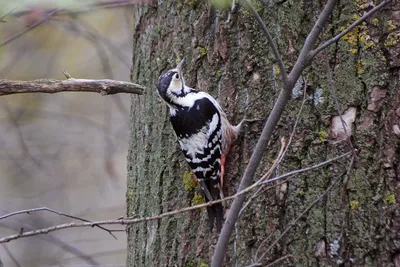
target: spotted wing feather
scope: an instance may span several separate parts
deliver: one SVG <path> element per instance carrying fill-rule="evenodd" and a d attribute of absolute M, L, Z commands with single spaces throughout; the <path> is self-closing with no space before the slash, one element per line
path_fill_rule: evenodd
<path fill-rule="evenodd" d="M 221 115 L 218 109 L 210 99 L 206 98 L 200 98 L 190 107 L 182 107 L 177 109 L 171 117 L 171 123 L 178 137 L 178 141 L 188 163 L 198 180 L 203 191 L 206 201 L 212 201 L 220 198 L 221 192 L 220 178 L 221 176 L 221 155 L 222 143 L 221 145 L 222 132 Z M 221 204 L 217 204 L 207 208 L 211 229 L 216 221 L 217 229 L 219 232 L 222 226 L 223 212 Z"/>

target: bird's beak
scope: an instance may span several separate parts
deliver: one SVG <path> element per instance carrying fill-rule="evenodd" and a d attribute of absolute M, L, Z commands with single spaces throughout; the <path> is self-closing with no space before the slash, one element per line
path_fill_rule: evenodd
<path fill-rule="evenodd" d="M 177 66 L 176 69 L 177 69 L 180 76 L 182 77 L 182 65 L 183 65 L 185 61 L 185 56 Z"/>

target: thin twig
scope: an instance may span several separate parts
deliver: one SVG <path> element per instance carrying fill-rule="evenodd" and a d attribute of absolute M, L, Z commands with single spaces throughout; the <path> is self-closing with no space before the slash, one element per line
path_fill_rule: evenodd
<path fill-rule="evenodd" d="M 71 91 L 72 92 L 95 92 L 104 95 L 111 95 L 119 93 L 142 94 L 144 93 L 145 87 L 140 85 L 128 82 L 105 79 L 99 80 L 81 79 L 69 78 L 66 80 L 58 80 L 44 79 L 28 81 L 4 80 L 0 80 L 0 96 L 13 94 L 30 93 L 55 93 Z M 64 75 L 69 76 L 65 72 Z"/>
<path fill-rule="evenodd" d="M 281 234 L 266 250 L 260 258 L 259 260 L 258 258 L 258 262 L 261 262 L 264 257 L 279 241 L 301 218 L 307 213 L 320 201 L 324 198 L 333 187 L 340 179 L 338 178 L 326 189 L 327 190 L 323 193 L 312 202 L 297 218 L 288 225 L 288 226 Z"/>
<path fill-rule="evenodd" d="M 346 157 L 352 154 L 352 152 L 348 152 L 346 153 L 331 159 L 325 161 L 315 165 L 298 170 L 293 171 L 279 176 L 273 178 L 263 183 L 264 184 L 269 183 L 294 175 L 312 170 L 323 166 L 338 160 L 342 158 Z M 263 241 L 262 242 L 259 247 L 261 247 L 263 243 L 265 243 L 271 237 L 269 237 Z M 259 250 L 258 248 L 255 254 L 257 256 Z"/>
<path fill-rule="evenodd" d="M 294 136 L 296 132 L 297 126 L 301 116 L 303 108 L 307 100 L 306 96 L 307 96 L 306 90 L 308 85 L 307 79 L 304 79 L 303 92 L 303 99 L 299 110 L 296 117 L 296 120 L 291 133 L 289 139 L 288 143 L 283 153 L 281 158 L 279 159 L 278 164 L 282 161 L 288 150 L 290 146 Z"/>
<path fill-rule="evenodd" d="M 280 163 L 284 157 L 291 143 L 295 133 L 300 116 L 302 112 L 303 107 L 307 99 L 306 100 L 306 96 L 307 80 L 304 81 L 303 92 L 303 100 L 301 106 L 297 115 L 296 120 L 291 133 L 288 143 L 283 152 L 281 156 L 281 157 L 278 158 L 277 167 L 276 166 L 277 172 Z M 245 209 L 251 202 L 261 191 L 263 187 L 263 185 L 261 185 L 257 190 L 249 199 L 242 208 L 239 214 L 239 218 Z M 280 183 L 275 186 L 277 186 L 283 183 Z"/>
<path fill-rule="evenodd" d="M 0 42 L 0 47 L 1 47 L 11 42 L 20 37 L 26 33 L 30 31 L 40 25 L 46 22 L 53 16 L 59 12 L 63 10 L 60 8 L 61 9 L 56 9 L 56 10 L 50 13 L 38 22 L 31 25 L 27 28 L 23 30 L 18 33 L 7 39 L 1 43 Z"/>
<path fill-rule="evenodd" d="M 263 184 L 257 189 L 256 193 L 251 196 L 253 197 L 258 194 L 262 189 L 264 193 L 267 190 L 275 188 L 275 187 L 287 182 L 288 181 L 282 181 L 276 185 L 268 186 L 270 187 L 265 187 L 265 184 Z M 236 258 L 236 245 L 238 233 L 237 230 L 237 224 L 236 222 L 235 228 L 234 245 L 235 256 Z M 251 201 L 249 200 L 246 204 L 241 211 L 240 215 L 241 217 L 242 213 L 247 206 Z M 235 266 L 237 266 L 237 259 L 235 258 Z M 256 251 L 255 255 L 257 255 L 257 252 L 259 251 Z"/>
<path fill-rule="evenodd" d="M 310 52 L 308 56 L 308 60 L 310 60 L 313 58 L 320 52 L 329 46 L 338 41 L 344 36 L 368 18 L 381 9 L 386 5 L 393 1 L 391 0 L 385 0 L 365 14 L 360 18 L 353 23 L 346 29 L 342 32 L 329 40 Z"/>
<path fill-rule="evenodd" d="M 250 0 L 244 0 L 245 3 L 252 13 L 253 15 L 256 19 L 262 31 L 267 38 L 275 58 L 280 69 L 280 71 L 283 83 L 287 83 L 288 78 L 286 70 L 280 54 L 272 37 L 269 31 L 264 22 L 253 5 Z"/>
<path fill-rule="evenodd" d="M 343 129 L 346 137 L 346 140 L 349 144 L 353 152 L 353 157 L 352 162 L 353 162 L 355 155 L 355 149 L 351 139 L 350 140 L 350 135 L 347 130 L 347 124 L 343 118 L 341 110 L 339 101 L 337 96 L 333 78 L 332 71 L 329 62 L 328 54 L 325 50 L 324 52 L 325 62 L 327 70 L 327 74 L 329 83 L 330 91 L 334 99 L 335 105 L 335 107 L 337 111 L 342 124 Z M 344 182 L 345 188 L 347 188 L 348 179 L 347 181 L 348 174 L 345 179 Z M 370 185 L 366 178 L 363 176 L 364 180 L 368 186 Z"/>
<path fill-rule="evenodd" d="M 0 220 L 2 220 L 16 215 L 23 214 L 29 214 L 35 212 L 43 211 L 47 211 L 53 213 L 58 214 L 58 215 L 74 219 L 86 222 L 90 222 L 91 221 L 82 218 L 71 215 L 66 214 L 50 208 L 44 207 L 40 207 L 42 208 L 35 208 L 23 210 L 18 211 L 1 216 L 0 215 Z M 93 225 L 109 233 L 113 238 L 117 240 L 117 238 L 112 232 L 116 231 L 115 230 L 111 230 L 98 225 Z"/>
<path fill-rule="evenodd" d="M 102 42 L 99 42 L 95 35 L 91 32 L 87 30 L 81 30 L 81 28 L 80 24 L 84 22 L 79 22 L 79 19 L 77 15 L 73 14 L 72 16 L 71 14 L 71 18 L 69 21 L 73 29 L 74 29 L 84 38 L 90 43 L 92 44 L 98 56 L 99 61 L 102 68 L 103 75 L 104 75 L 112 80 L 114 76 L 112 67 L 110 62 L 110 58 Z"/>
<path fill-rule="evenodd" d="M 10 14 L 16 9 L 14 8 L 9 11 L 5 13 L 0 16 L 0 22 L 7 22 L 3 20 L 5 19 L 4 18 Z"/>
<path fill-rule="evenodd" d="M 107 8 L 114 8 L 128 6 L 137 4 L 145 2 L 151 2 L 149 1 L 119 1 L 113 0 L 115 1 L 104 1 L 90 5 L 86 8 L 75 10 L 68 10 L 63 8 L 53 9 L 44 12 L 45 15 L 43 19 L 31 25 L 25 29 L 14 35 L 9 38 L 1 43 L 0 42 L 0 47 L 6 45 L 20 37 L 30 31 L 51 19 L 55 15 L 60 13 L 65 14 L 65 13 L 70 14 L 75 14 L 83 12 L 92 11 L 96 9 Z M 21 16 L 31 11 L 30 9 L 16 12 L 11 12 L 12 15 L 17 16 Z M 7 15 L 8 13 L 4 15 L 3 16 Z"/>
<path fill-rule="evenodd" d="M 340 104 L 338 100 L 335 88 L 334 83 L 332 72 L 329 62 L 328 53 L 327 54 L 325 50 L 322 56 L 324 56 L 327 72 L 327 76 L 329 84 L 330 91 L 334 100 L 336 110 L 341 121 L 342 125 L 346 138 L 346 139 L 349 143 L 352 150 L 354 151 L 354 147 L 349 137 L 350 137 L 346 127 L 347 125 L 343 118 L 341 109 Z M 322 39 L 324 40 L 323 36 Z"/>
<path fill-rule="evenodd" d="M 317 204 L 318 202 L 324 198 L 333 187 L 340 179 L 339 180 L 339 176 L 326 190 L 323 194 L 322 194 L 309 205 L 295 220 L 291 222 L 288 226 L 282 233 L 267 249 L 263 254 L 258 261 L 261 262 L 261 261 L 265 255 L 269 252 L 290 229 L 293 226 L 307 213 L 311 210 L 313 206 Z M 344 179 L 342 180 L 347 180 L 353 165 L 355 156 L 356 155 L 352 154 L 349 165 L 344 175 Z"/>
<path fill-rule="evenodd" d="M 286 255 L 278 259 L 271 263 L 270 263 L 264 267 L 269 267 L 274 265 L 279 262 L 288 258 L 296 258 L 298 257 L 291 254 L 287 254 L 289 255 Z"/>
<path fill-rule="evenodd" d="M 57 14 L 75 14 L 89 11 L 93 11 L 97 9 L 111 8 L 115 8 L 134 5 L 145 2 L 151 2 L 149 1 L 118 1 L 105 1 L 97 3 L 93 3 L 86 8 L 75 10 L 68 10 L 63 8 L 53 9 L 48 10 L 43 12 L 44 18 L 37 22 L 31 25 L 25 29 L 12 36 L 4 41 L 0 43 L 0 47 L 6 45 L 20 37 L 28 32 L 50 20 L 54 16 Z M 10 14 L 10 13 L 15 16 L 21 16 L 32 11 L 31 9 L 19 11 L 17 12 L 13 12 L 14 8 L 13 10 L 5 14 L 0 17 L 0 22 L 4 22 L 2 19 L 6 16 Z"/>
<path fill-rule="evenodd" d="M 289 78 L 294 84 L 300 76 L 301 72 L 311 63 L 311 59 L 313 59 L 309 57 L 309 54 L 315 44 L 317 39 L 331 14 L 338 0 L 328 0 L 324 8 L 320 14 L 317 20 L 312 29 L 308 35 L 306 39 L 302 49 L 294 66 L 292 70 L 289 75 Z M 291 90 L 292 88 L 286 89 Z"/>
<path fill-rule="evenodd" d="M 88 39 L 88 41 L 92 42 L 95 47 L 100 43 L 104 45 L 112 55 L 114 57 L 118 59 L 127 69 L 131 67 L 130 59 L 129 61 L 123 51 L 108 38 L 102 36 L 97 29 L 88 23 L 84 21 L 77 16 L 72 16 L 75 18 L 71 21 L 75 23 L 74 24 L 76 31 L 84 37 Z M 100 58 L 101 62 L 105 60 Z M 99 57 L 102 56 L 99 52 Z M 103 47 L 101 49 L 105 50 Z"/>
<path fill-rule="evenodd" d="M 22 152 L 23 150 L 22 156 L 19 160 L 23 162 L 26 162 L 27 157 L 32 162 L 34 166 L 44 173 L 48 175 L 47 170 L 48 172 L 47 166 L 42 163 L 40 159 L 35 158 L 32 154 L 25 140 L 24 134 L 20 125 L 20 119 L 23 115 L 26 109 L 22 108 L 22 112 L 18 112 L 21 114 L 14 114 L 8 104 L 8 102 L 5 98 L 5 100 L 3 103 L 4 108 L 8 115 L 8 117 L 13 125 L 17 133 L 18 143 L 20 145 Z"/>
<path fill-rule="evenodd" d="M 321 167 L 330 163 L 353 154 L 352 150 L 351 152 L 348 152 L 336 157 L 325 161 L 315 165 L 301 169 L 286 173 L 268 180 L 262 183 L 262 184 L 266 184 L 275 181 L 301 173 L 305 172 Z"/>
<path fill-rule="evenodd" d="M 81 13 L 92 12 L 101 9 L 107 9 L 124 7 L 147 3 L 151 5 L 152 0 L 111 0 L 109 1 L 93 1 L 93 3 L 84 3 L 76 8 L 64 8 L 62 11 L 58 12 L 58 15 L 71 14 L 77 14 Z M 11 13 L 12 16 L 20 17 L 32 11 L 32 8 L 28 8 L 20 10 Z M 42 13 L 47 14 L 52 12 L 56 9 L 52 8 L 44 9 Z"/>
<path fill-rule="evenodd" d="M 21 266 L 20 264 L 13 254 L 8 248 L 6 244 L 3 244 L 3 248 L 6 253 L 9 257 L 16 267 L 20 267 Z M 1 259 L 0 261 L 0 267 L 2 266 Z"/>
<path fill-rule="evenodd" d="M 291 254 L 286 254 L 288 255 L 283 256 L 272 262 L 267 265 L 263 265 L 260 263 L 255 263 L 251 265 L 247 266 L 248 267 L 253 267 L 260 266 L 269 267 L 274 265 L 288 258 L 296 258 L 298 257 Z"/>
<path fill-rule="evenodd" d="M 43 234 L 63 229 L 77 227 L 90 227 L 102 225 L 127 225 L 156 220 L 186 212 L 206 207 L 223 202 L 234 199 L 241 195 L 248 193 L 251 189 L 256 187 L 259 183 L 259 180 L 251 186 L 241 191 L 234 195 L 221 199 L 210 202 L 181 209 L 168 212 L 151 217 L 133 218 L 126 218 L 114 220 L 98 221 L 79 223 L 73 222 L 36 230 L 31 231 L 27 232 L 22 232 L 18 234 L 11 235 L 0 239 L 0 243 L 5 243 L 16 239 Z M 297 170 L 263 182 L 263 184 L 270 183 L 274 181 L 317 168 L 347 156 L 351 154 L 351 151 L 342 155 L 321 163 L 316 165 L 305 168 L 306 169 Z"/>
<path fill-rule="evenodd" d="M 64 70 L 61 70 L 64 75 L 67 79 L 72 79 L 71 75 Z"/>

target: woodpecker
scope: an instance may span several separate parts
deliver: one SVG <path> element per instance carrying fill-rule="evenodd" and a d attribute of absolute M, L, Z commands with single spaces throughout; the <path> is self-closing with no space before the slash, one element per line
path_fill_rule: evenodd
<path fill-rule="evenodd" d="M 240 130 L 242 122 L 237 126 L 232 126 L 229 122 L 223 110 L 216 100 L 210 94 L 188 87 L 185 83 L 182 70 L 183 59 L 176 68 L 168 71 L 160 76 L 157 85 L 158 93 L 170 108 L 170 121 L 175 132 L 181 149 L 201 188 L 206 202 L 212 201 L 223 198 L 222 190 L 225 162 L 226 157 L 232 144 Z M 223 205 L 220 203 L 207 207 L 207 211 L 209 219 L 210 228 L 211 232 L 215 224 L 218 232 L 220 232 L 223 222 Z"/>

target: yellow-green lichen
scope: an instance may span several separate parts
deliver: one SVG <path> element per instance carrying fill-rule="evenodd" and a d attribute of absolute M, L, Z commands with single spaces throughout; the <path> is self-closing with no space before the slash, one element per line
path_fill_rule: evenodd
<path fill-rule="evenodd" d="M 351 210 L 355 211 L 355 209 L 356 211 L 359 205 L 359 201 L 355 200 L 351 200 L 353 201 L 350 201 L 350 206 Z"/>
<path fill-rule="evenodd" d="M 278 65 L 275 65 L 275 67 L 274 71 L 276 76 L 280 75 L 280 69 Z"/>
<path fill-rule="evenodd" d="M 325 142 L 325 141 L 328 137 L 328 132 L 327 134 L 326 130 L 320 130 L 318 133 L 319 140 L 323 143 Z"/>
<path fill-rule="evenodd" d="M 135 193 L 135 190 L 133 189 L 128 189 L 127 193 L 126 194 L 128 199 L 132 199 Z"/>
<path fill-rule="evenodd" d="M 232 2 L 231 0 L 212 0 L 210 1 L 212 5 L 218 9 L 226 9 L 230 7 Z"/>
<path fill-rule="evenodd" d="M 197 187 L 198 185 L 198 183 L 192 171 L 186 171 L 183 176 L 183 181 L 185 190 L 189 191 Z"/>
<path fill-rule="evenodd" d="M 199 205 L 199 204 L 203 204 L 205 203 L 204 200 L 203 196 L 200 194 L 196 192 L 193 197 L 191 201 L 192 206 Z M 204 208 L 201 208 L 202 212 Z"/>
<path fill-rule="evenodd" d="M 209 267 L 209 265 L 205 263 L 200 263 L 199 267 Z"/>
<path fill-rule="evenodd" d="M 205 47 L 199 46 L 198 48 L 200 52 L 201 56 L 205 56 L 207 53 L 207 49 Z"/>
<path fill-rule="evenodd" d="M 182 60 L 182 58 L 178 56 L 175 60 L 176 64 L 178 65 Z"/>
<path fill-rule="evenodd" d="M 260 1 L 255 0 L 251 0 L 251 2 L 255 8 L 257 12 L 261 12 L 263 9 L 263 7 Z"/>
<path fill-rule="evenodd" d="M 357 48 L 354 48 L 350 49 L 347 51 L 353 54 L 357 54 L 358 53 L 358 49 Z"/>
<path fill-rule="evenodd" d="M 364 9 L 368 7 L 369 5 L 368 0 L 356 0 L 356 3 L 360 9 Z"/>
<path fill-rule="evenodd" d="M 392 31 L 398 27 L 394 24 L 393 25 L 393 21 L 392 20 L 388 20 L 388 24 L 387 27 L 389 31 Z"/>
<path fill-rule="evenodd" d="M 356 28 L 352 30 L 345 35 L 344 35 L 342 39 L 346 42 L 350 44 L 352 46 L 357 46 L 358 42 L 358 28 Z M 344 26 L 340 27 L 340 31 L 342 32 L 350 26 L 349 22 L 346 26 Z"/>
<path fill-rule="evenodd" d="M 394 194 L 389 192 L 386 192 L 386 197 L 385 195 L 384 203 L 389 205 L 392 204 L 396 203 L 396 199 Z"/>
<path fill-rule="evenodd" d="M 186 4 L 191 7 L 194 8 L 196 8 L 201 1 L 202 0 L 190 0 L 192 1 L 188 1 Z"/>
<path fill-rule="evenodd" d="M 392 33 L 388 35 L 384 43 L 384 46 L 387 47 L 393 47 L 397 45 L 399 41 L 399 35 L 394 33 Z"/>
<path fill-rule="evenodd" d="M 217 78 L 221 77 L 221 70 L 217 70 L 215 73 L 215 74 Z"/>
<path fill-rule="evenodd" d="M 364 65 L 365 65 L 363 60 L 362 59 L 358 59 L 360 60 L 357 60 L 356 65 L 356 70 L 358 74 L 360 74 L 364 73 L 365 69 L 364 70 Z"/>
<path fill-rule="evenodd" d="M 250 1 L 253 6 L 257 12 L 261 12 L 263 9 L 263 7 L 261 3 L 259 3 L 261 2 L 256 0 L 252 0 Z M 242 13 L 247 16 L 250 15 L 249 8 L 247 8 L 242 10 Z"/>
<path fill-rule="evenodd" d="M 345 35 L 344 37 L 343 35 L 343 40 L 348 43 L 351 47 L 348 51 L 353 54 L 357 54 L 360 50 L 364 50 L 366 49 L 375 47 L 375 43 L 373 41 L 371 37 L 367 32 L 367 25 L 364 21 L 362 24 L 356 27 Z M 354 21 L 360 19 L 360 15 L 358 13 L 354 13 L 352 17 Z M 348 28 L 350 25 L 350 23 L 348 23 L 344 26 L 340 27 L 341 32 Z M 375 26 L 378 22 L 378 20 L 374 20 L 373 23 Z"/>

